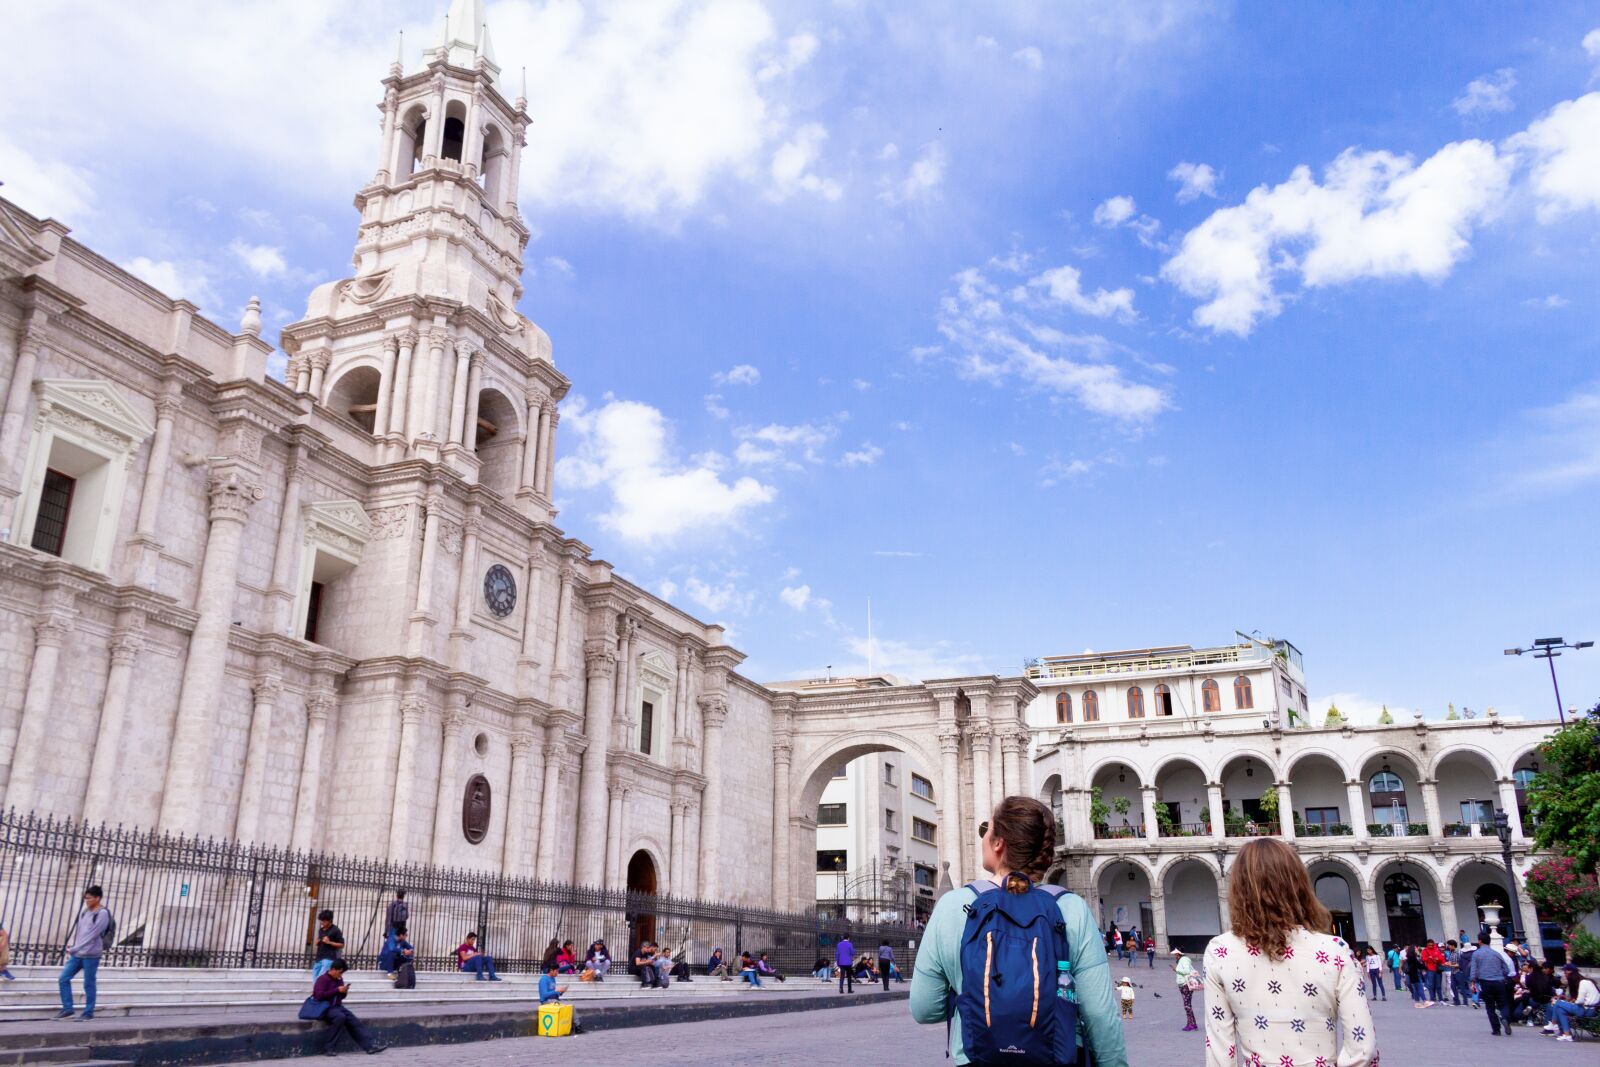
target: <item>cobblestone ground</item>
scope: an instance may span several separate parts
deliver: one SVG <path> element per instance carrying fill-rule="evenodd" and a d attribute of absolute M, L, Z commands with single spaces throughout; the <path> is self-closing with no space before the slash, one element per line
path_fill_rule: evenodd
<path fill-rule="evenodd" d="M 750 1062 L 766 1067 L 820 1067 L 840 1061 L 882 1067 L 933 1067 L 944 1062 L 944 1026 L 918 1026 L 910 1020 L 906 1000 L 840 1011 L 803 1012 L 592 1033 L 565 1039 L 559 1058 L 587 1062 L 646 1064 L 650 1067 L 703 1067 L 710 1062 Z M 1600 1041 L 1581 1039 L 1568 1045 L 1519 1026 L 1513 1039 L 1491 1038 L 1483 1011 L 1442 1005 L 1424 1011 L 1412 1008 L 1408 997 L 1389 991 L 1390 999 L 1373 1006 L 1383 1063 L 1400 1067 L 1460 1067 L 1464 1063 L 1537 1064 L 1541 1067 L 1600 1063 Z M 1172 983 L 1171 966 L 1152 970 L 1112 964 L 1117 974 L 1133 974 L 1139 993 L 1134 1021 L 1124 1023 L 1132 1067 L 1203 1066 L 1203 1033 L 1182 1033 L 1183 1005 Z M 457 1045 L 391 1049 L 379 1063 L 432 1067 L 521 1065 L 551 1061 L 551 1040 L 530 1038 Z M 345 1044 L 346 1056 L 360 1055 Z"/>

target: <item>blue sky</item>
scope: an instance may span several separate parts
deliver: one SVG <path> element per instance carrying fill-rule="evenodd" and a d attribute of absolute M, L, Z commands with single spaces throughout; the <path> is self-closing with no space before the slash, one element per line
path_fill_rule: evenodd
<path fill-rule="evenodd" d="M 526 64 L 533 124 L 523 167 L 522 210 L 535 230 L 522 309 L 548 330 L 573 389 L 561 425 L 560 522 L 632 578 L 729 627 L 756 678 L 863 670 L 870 596 L 876 668 L 914 676 L 1017 669 L 1025 656 L 1156 644 L 1225 642 L 1236 628 L 1291 638 L 1305 653 L 1312 695 L 1355 713 L 1459 705 L 1547 715 L 1553 698 L 1542 665 L 1500 653 L 1536 637 L 1600 638 L 1594 542 L 1600 492 L 1600 17 L 1583 4 L 1138 5 L 786 4 L 749 0 L 586 5 L 575 0 L 497 0 L 487 16 L 512 95 Z M 356 221 L 349 197 L 376 169 L 378 85 L 403 27 L 411 68 L 443 19 L 442 1 L 323 12 L 310 5 L 42 4 L 0 13 L 0 37 L 36 42 L 0 75 L 0 194 L 64 221 L 91 245 L 230 326 L 255 292 L 275 326 L 297 318 L 312 284 L 345 273 Z M 1560 660 L 1568 703 L 1600 700 L 1600 652 Z"/>

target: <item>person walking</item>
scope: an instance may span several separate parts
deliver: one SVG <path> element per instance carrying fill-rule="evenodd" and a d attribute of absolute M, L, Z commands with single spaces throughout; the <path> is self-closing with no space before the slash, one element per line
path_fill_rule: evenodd
<path fill-rule="evenodd" d="M 1478 949 L 1472 954 L 1470 976 L 1473 990 L 1479 994 L 1489 1018 L 1492 1035 L 1498 1036 L 1503 1032 L 1508 1037 L 1513 1035 L 1509 984 L 1515 977 L 1515 970 L 1504 955 L 1491 949 L 1489 934 L 1479 934 Z"/>
<path fill-rule="evenodd" d="M 1027 1020 L 1034 995 L 1053 1007 L 1053 1035 L 1061 1051 L 1052 1057 L 1056 1063 L 1072 1064 L 1074 1045 L 1090 1054 L 1096 1067 L 1127 1067 L 1128 1059 L 1109 967 L 1092 914 L 1081 897 L 1057 888 L 1036 885 L 1052 862 L 1056 845 L 1055 816 L 1047 806 L 1032 797 L 1008 796 L 979 827 L 982 867 L 990 876 L 944 894 L 935 905 L 916 955 L 910 998 L 911 1015 L 919 1024 L 949 1022 L 949 1052 L 957 1066 L 970 1063 L 969 1048 L 998 1049 L 1028 1036 L 990 1018 Z M 980 922 L 983 915 L 996 922 L 998 912 L 1023 914 L 1029 907 L 1046 909 L 1058 939 L 1064 932 L 1066 959 L 1040 961 L 1040 979 L 1019 959 L 1017 980 L 976 987 L 985 964 L 980 956 L 971 972 L 963 964 L 969 922 Z M 986 1016 L 982 1006 L 985 991 L 1018 1014 Z M 1020 953 L 1021 949 L 1001 944 L 1002 954 Z M 1054 996 L 1049 988 L 1051 970 L 1056 974 Z M 1034 894 L 1045 894 L 1053 899 L 1040 902 Z"/>
<path fill-rule="evenodd" d="M 318 922 L 314 949 L 313 980 L 319 978 L 329 970 L 334 960 L 340 958 L 345 944 L 345 934 L 333 923 L 334 913 L 329 909 L 323 909 L 317 916 Z"/>
<path fill-rule="evenodd" d="M 1148 961 L 1148 968 L 1153 969 L 1157 950 L 1156 943 L 1153 937 L 1148 937 L 1145 942 L 1145 949 Z"/>
<path fill-rule="evenodd" d="M 369 1055 L 383 1053 L 388 1047 L 376 1042 L 355 1014 L 345 1007 L 344 1002 L 350 987 L 344 980 L 348 963 L 338 956 L 331 961 L 328 969 L 316 978 L 311 996 L 315 1000 L 325 1002 L 328 1006 L 322 1018 L 328 1029 L 321 1050 L 324 1055 L 335 1055 L 334 1046 L 342 1033 L 348 1033 L 353 1041 Z"/>
<path fill-rule="evenodd" d="M 893 947 L 886 941 L 881 941 L 878 950 L 878 969 L 884 991 L 889 991 L 894 961 Z"/>
<path fill-rule="evenodd" d="M 387 932 L 392 933 L 398 927 L 409 923 L 409 907 L 405 900 L 406 892 L 402 889 L 396 889 L 394 898 L 388 906 L 386 914 Z"/>
<path fill-rule="evenodd" d="M 1175 969 L 1175 980 L 1184 1004 L 1186 1022 L 1182 1030 L 1186 1032 L 1198 1030 L 1193 1007 L 1193 995 L 1203 989 L 1202 979 L 1197 973 L 1191 960 L 1180 949 L 1174 948 L 1171 953 L 1176 958 Z"/>
<path fill-rule="evenodd" d="M 1364 962 L 1364 966 L 1375 997 L 1387 1001 L 1387 989 L 1383 974 L 1383 958 L 1375 948 L 1368 946 Z"/>
<path fill-rule="evenodd" d="M 71 980 L 81 972 L 83 976 L 85 1007 L 79 1021 L 93 1020 L 96 1003 L 98 967 L 103 953 L 113 939 L 114 922 L 110 912 L 102 905 L 103 891 L 99 885 L 90 885 L 84 893 L 82 910 L 75 921 L 66 948 L 67 958 L 60 974 L 58 985 L 62 1009 L 56 1017 L 60 1019 L 73 1018 L 75 1013 Z"/>
<path fill-rule="evenodd" d="M 836 947 L 836 963 L 839 968 L 839 993 L 843 995 L 847 990 L 853 994 L 854 986 L 853 970 L 855 961 L 853 946 L 846 933 L 839 941 Z"/>
<path fill-rule="evenodd" d="M 1345 941 L 1331 934 L 1332 916 L 1316 897 L 1305 867 L 1292 845 L 1265 836 L 1243 844 L 1229 872 L 1228 909 L 1233 929 L 1212 939 L 1206 950 L 1207 1066 L 1220 1067 L 1238 1062 L 1269 1064 L 1309 1064 L 1319 1060 L 1347 1067 L 1370 1067 L 1379 1060 L 1373 1020 Z"/>
<path fill-rule="evenodd" d="M 1392 974 L 1394 990 L 1398 992 L 1403 991 L 1402 978 L 1402 964 L 1403 958 L 1400 945 L 1398 943 L 1390 947 L 1386 954 L 1386 961 Z"/>
<path fill-rule="evenodd" d="M 1573 1019 L 1593 1019 L 1600 1010 L 1600 991 L 1595 982 L 1583 976 L 1576 964 L 1568 963 L 1563 968 L 1568 999 L 1551 1003 L 1549 1007 L 1549 1021 L 1542 1032 L 1549 1034 L 1559 1030 L 1558 1041 L 1572 1042 L 1571 1026 Z"/>

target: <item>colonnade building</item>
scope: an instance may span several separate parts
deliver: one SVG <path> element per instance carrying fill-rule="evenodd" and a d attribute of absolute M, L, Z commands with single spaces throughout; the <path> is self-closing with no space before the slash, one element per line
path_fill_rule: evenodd
<path fill-rule="evenodd" d="M 1408 942 L 1476 933 L 1484 903 L 1511 904 L 1494 815 L 1508 814 L 1513 862 L 1519 881 L 1534 857 L 1524 794 L 1539 766 L 1535 750 L 1556 724 L 1503 718 L 1492 711 L 1473 721 L 1428 721 L 1417 714 L 1393 725 L 1318 726 L 1307 723 L 1302 666 L 1292 644 L 1243 637 L 1233 645 L 1199 649 L 1185 646 L 1041 659 L 1027 672 L 1040 691 L 1026 712 L 1033 738 L 1034 777 L 1062 825 L 1062 847 L 1055 877 L 1099 905 L 1101 921 L 1153 932 L 1161 946 L 1197 947 L 1227 926 L 1225 880 L 1231 854 L 1247 837 L 1271 833 L 1296 846 L 1345 938 L 1355 942 Z M 1518 892 L 1517 932 L 1537 928 L 1532 904 Z M 1140 704 L 1153 692 L 1175 694 L 1171 706 Z"/>

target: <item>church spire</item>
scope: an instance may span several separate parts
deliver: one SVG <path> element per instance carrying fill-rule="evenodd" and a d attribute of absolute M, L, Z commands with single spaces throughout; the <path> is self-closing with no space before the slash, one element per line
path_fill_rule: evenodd
<path fill-rule="evenodd" d="M 479 58 L 491 78 L 499 69 L 495 61 L 486 20 L 483 0 L 453 0 L 446 15 L 444 33 L 438 45 L 433 51 L 435 57 L 441 57 L 452 66 L 473 69 L 477 67 Z"/>

